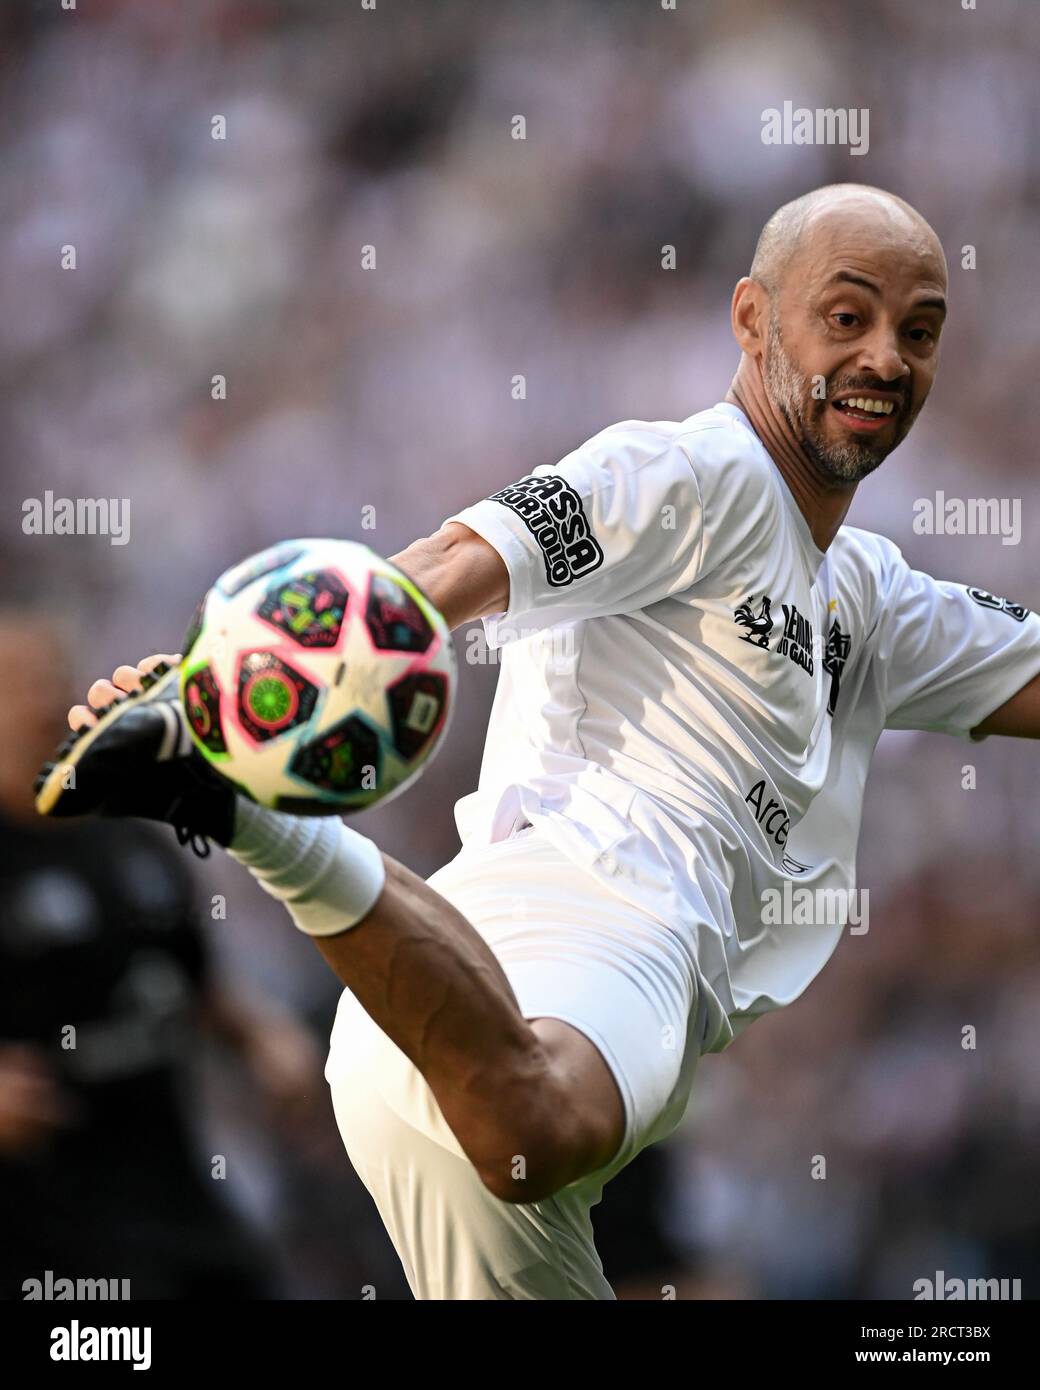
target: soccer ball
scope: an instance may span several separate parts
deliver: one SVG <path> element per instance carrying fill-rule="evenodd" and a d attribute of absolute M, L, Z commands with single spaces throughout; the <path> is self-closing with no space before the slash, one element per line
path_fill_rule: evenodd
<path fill-rule="evenodd" d="M 301 539 L 273 546 L 225 572 L 200 602 L 185 640 L 179 690 L 194 744 L 214 769 L 258 804 L 296 814 L 319 815 L 352 813 L 396 794 L 414 781 L 444 736 L 454 698 L 456 671 L 451 636 L 443 617 L 405 574 L 362 544 L 324 539 Z"/>

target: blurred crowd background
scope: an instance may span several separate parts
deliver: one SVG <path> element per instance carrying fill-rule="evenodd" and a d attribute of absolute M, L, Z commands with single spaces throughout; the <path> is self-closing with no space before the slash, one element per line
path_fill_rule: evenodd
<path fill-rule="evenodd" d="M 284 536 L 337 534 L 392 554 L 463 506 L 621 418 L 681 419 L 722 398 L 735 362 L 727 305 L 764 220 L 777 205 L 821 183 L 850 179 L 878 184 L 909 198 L 936 226 L 949 256 L 951 307 L 937 389 L 909 440 L 859 492 L 849 521 L 893 537 L 916 566 L 1038 606 L 1040 499 L 1034 417 L 1040 318 L 1033 310 L 1040 203 L 1040 12 L 1030 0 L 988 0 L 974 12 L 954 0 L 772 3 L 768 0 L 578 0 L 473 2 L 401 0 L 96 0 L 65 12 L 56 1 L 6 7 L 0 17 L 0 336 L 3 620 L 47 632 L 46 611 L 71 619 L 72 645 L 25 676 L 18 638 L 4 644 L 6 684 L 53 682 L 62 701 L 123 661 L 178 647 L 195 601 L 226 565 Z M 868 796 L 859 881 L 869 892 L 870 932 L 848 937 L 806 997 L 703 1063 L 684 1128 L 610 1188 L 597 1215 L 606 1270 L 622 1295 L 697 1297 L 911 1297 L 918 1277 L 1021 1277 L 1027 1298 L 1038 1288 L 1040 1122 L 1037 750 L 1024 745 L 895 733 L 882 739 Z M 190 870 L 188 896 L 225 1026 L 185 1033 L 174 1070 L 188 1165 L 254 1253 L 259 1288 L 285 1298 L 408 1297 L 392 1251 L 339 1142 L 320 1071 L 339 986 L 309 945 L 236 866 L 213 859 Z M 358 826 L 419 873 L 429 874 L 458 849 L 449 806 L 475 785 L 495 666 L 468 665 L 447 747 L 417 788 Z M 914 534 L 914 499 L 945 495 L 1022 499 L 1022 541 Z M 130 541 L 23 534 L 22 502 L 44 495 L 130 498 Z M 869 108 L 869 150 L 762 144 L 762 111 L 794 106 Z M 72 1115 L 7 1133 L 5 1163 L 40 1165 Z M 276 1015 L 308 1087 L 293 1098 L 292 1068 L 255 1038 Z M 128 1182 L 143 1162 L 129 1115 L 126 1143 L 109 1159 L 109 1187 Z M 0 910 L 10 984 L 23 968 L 10 897 Z M 1 737 L 12 768 L 28 740 L 9 703 Z M 230 999 L 253 1011 L 253 1042 L 227 1020 Z M 62 1267 L 59 1240 L 26 1275 Z M 213 1154 L 227 1157 L 227 1178 L 210 1180 Z M 813 1155 L 827 1157 L 826 1181 L 810 1178 Z M 20 814 L 9 778 L 5 820 Z M 0 1018 L 6 1048 L 20 1035 Z"/>

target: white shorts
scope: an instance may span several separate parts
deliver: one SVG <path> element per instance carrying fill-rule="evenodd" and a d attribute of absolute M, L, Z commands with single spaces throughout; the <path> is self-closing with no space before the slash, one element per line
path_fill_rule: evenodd
<path fill-rule="evenodd" d="M 507 1204 L 488 1192 L 460 1147 L 420 1072 L 366 1014 L 349 990 L 343 992 L 333 1029 L 326 1071 L 338 1124 L 350 1159 L 374 1199 L 404 1267 L 412 1292 L 419 1299 L 611 1299 L 613 1295 L 595 1250 L 590 1213 L 607 1181 L 648 1144 L 674 1128 L 686 1106 L 703 1032 L 696 984 L 687 954 L 670 928 L 633 908 L 556 849 L 542 831 L 530 827 L 495 845 L 466 848 L 427 881 L 463 914 L 491 947 L 509 980 L 525 1018 L 560 1018 L 593 1041 L 613 1073 L 624 1101 L 626 1125 L 622 1146 L 610 1164 L 536 1205 Z"/>

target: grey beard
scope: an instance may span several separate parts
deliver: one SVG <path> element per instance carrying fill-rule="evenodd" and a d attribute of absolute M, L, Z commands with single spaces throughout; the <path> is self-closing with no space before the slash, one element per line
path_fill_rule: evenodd
<path fill-rule="evenodd" d="M 865 442 L 850 441 L 842 444 L 835 444 L 827 440 L 801 413 L 801 402 L 811 398 L 809 380 L 797 368 L 784 349 L 778 321 L 773 316 L 770 321 L 768 345 L 765 366 L 765 384 L 769 395 L 786 420 L 810 460 L 830 476 L 846 482 L 859 482 L 880 466 L 886 455 Z"/>
<path fill-rule="evenodd" d="M 849 482 L 860 482 L 880 466 L 885 456 L 879 457 L 868 445 L 852 442 L 837 445 L 823 441 L 811 427 L 803 425 L 802 447 L 813 462 L 836 478 Z"/>

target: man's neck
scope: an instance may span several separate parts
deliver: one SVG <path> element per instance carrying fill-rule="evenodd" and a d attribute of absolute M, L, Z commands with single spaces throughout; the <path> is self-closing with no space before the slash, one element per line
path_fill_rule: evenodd
<path fill-rule="evenodd" d="M 856 490 L 856 484 L 823 479 L 819 470 L 810 460 L 785 419 L 775 412 L 768 399 L 758 369 L 743 359 L 724 399 L 740 409 L 781 473 L 800 510 L 808 523 L 814 542 L 821 551 L 826 551 L 844 521 Z"/>

